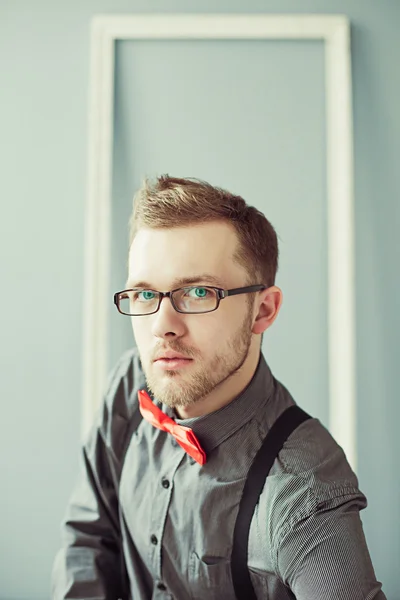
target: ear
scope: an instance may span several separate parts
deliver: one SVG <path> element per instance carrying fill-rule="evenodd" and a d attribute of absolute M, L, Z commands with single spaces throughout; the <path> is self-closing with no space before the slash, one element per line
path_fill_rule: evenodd
<path fill-rule="evenodd" d="M 272 286 L 260 293 L 256 300 L 254 310 L 256 310 L 255 320 L 252 329 L 252 333 L 261 334 L 272 325 L 278 315 L 283 299 L 283 295 L 281 289 L 276 286 Z"/>

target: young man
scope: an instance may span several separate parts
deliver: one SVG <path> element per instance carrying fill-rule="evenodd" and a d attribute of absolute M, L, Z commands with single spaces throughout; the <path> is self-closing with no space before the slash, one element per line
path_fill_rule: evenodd
<path fill-rule="evenodd" d="M 64 546 L 57 556 L 53 572 L 53 599 L 118 600 L 195 599 L 344 600 L 385 599 L 374 573 L 358 513 L 368 504 L 341 448 L 319 421 L 304 414 L 284 435 L 282 418 L 299 410 L 286 388 L 274 378 L 261 352 L 262 335 L 276 320 L 282 301 L 282 291 L 274 284 L 279 259 L 276 233 L 264 215 L 237 196 L 198 180 L 163 177 L 144 184 L 135 197 L 132 221 L 127 288 L 113 297 L 119 311 L 130 318 L 137 347 L 123 356 L 112 374 L 102 411 L 83 448 L 82 475 L 70 503 L 64 527 Z M 256 468 L 265 468 L 258 494 L 249 471 L 264 441 L 282 438 L 273 452 L 269 446 Z"/>

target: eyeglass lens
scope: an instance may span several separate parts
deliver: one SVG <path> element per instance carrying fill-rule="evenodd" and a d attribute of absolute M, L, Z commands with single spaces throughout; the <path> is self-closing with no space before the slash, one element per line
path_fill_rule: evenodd
<path fill-rule="evenodd" d="M 213 288 L 201 286 L 191 286 L 174 291 L 172 295 L 173 301 L 178 310 L 189 313 L 206 312 L 214 310 L 216 308 L 218 301 L 217 293 Z M 157 310 L 159 299 L 159 294 L 152 290 L 128 290 L 119 296 L 119 307 L 122 313 L 133 315 L 142 315 L 151 313 Z"/>

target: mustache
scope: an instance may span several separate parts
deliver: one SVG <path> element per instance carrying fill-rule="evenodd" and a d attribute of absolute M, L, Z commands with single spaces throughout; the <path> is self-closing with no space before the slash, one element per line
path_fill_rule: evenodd
<path fill-rule="evenodd" d="M 155 348 L 152 354 L 152 360 L 166 352 L 170 351 L 171 352 L 175 352 L 183 355 L 188 358 L 194 358 L 195 354 L 192 349 L 186 347 L 180 344 L 171 344 L 167 346 L 160 346 Z"/>

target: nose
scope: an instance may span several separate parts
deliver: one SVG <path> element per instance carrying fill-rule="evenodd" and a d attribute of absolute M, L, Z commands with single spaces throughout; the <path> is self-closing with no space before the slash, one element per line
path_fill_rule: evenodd
<path fill-rule="evenodd" d="M 186 332 L 186 325 L 184 321 L 184 315 L 176 311 L 172 305 L 170 297 L 164 297 L 161 301 L 159 309 L 153 316 L 152 330 L 153 336 L 161 338 L 170 337 L 171 335 L 180 337 Z"/>

